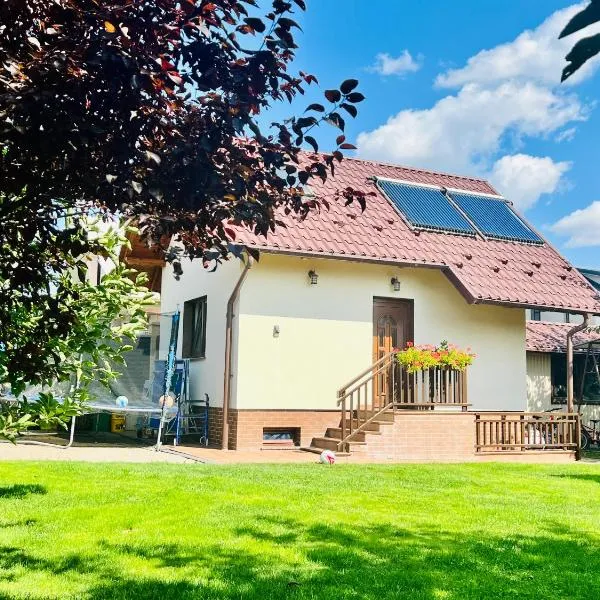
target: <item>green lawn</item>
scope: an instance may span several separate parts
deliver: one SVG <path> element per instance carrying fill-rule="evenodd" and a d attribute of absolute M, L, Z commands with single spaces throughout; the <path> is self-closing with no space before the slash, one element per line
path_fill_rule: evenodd
<path fill-rule="evenodd" d="M 101 465 L 54 463 L 0 463 L 0 599 L 26 598 L 167 600 L 210 599 L 460 599 L 595 599 L 600 597 L 600 465 L 531 466 L 494 464 L 390 466 L 255 465 L 234 467 L 193 465 Z"/>

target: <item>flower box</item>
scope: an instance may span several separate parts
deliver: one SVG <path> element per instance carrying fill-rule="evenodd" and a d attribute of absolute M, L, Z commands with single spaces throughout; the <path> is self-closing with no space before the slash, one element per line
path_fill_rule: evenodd
<path fill-rule="evenodd" d="M 406 371 L 410 373 L 438 368 L 445 368 L 460 371 L 464 371 L 473 361 L 476 355 L 472 353 L 470 348 L 463 350 L 452 344 L 450 344 L 446 341 L 442 341 L 438 346 L 428 345 L 415 345 L 411 342 L 408 342 L 406 348 L 397 352 L 397 360 L 403 366 Z"/>

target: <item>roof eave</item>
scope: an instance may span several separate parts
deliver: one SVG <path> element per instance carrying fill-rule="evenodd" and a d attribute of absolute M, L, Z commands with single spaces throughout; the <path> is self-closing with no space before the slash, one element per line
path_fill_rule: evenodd
<path fill-rule="evenodd" d="M 415 267 L 435 269 L 447 269 L 449 266 L 441 263 L 431 263 L 416 261 L 412 261 L 407 259 L 381 258 L 363 255 L 319 252 L 275 247 L 264 247 L 256 245 L 251 247 L 263 252 L 270 254 L 277 254 L 301 257 L 309 257 L 319 259 L 331 259 L 355 262 L 404 267 Z"/>
<path fill-rule="evenodd" d="M 266 246 L 263 247 L 256 245 L 252 247 L 262 252 L 274 254 L 322 259 L 333 259 L 346 261 L 403 267 L 438 269 L 444 272 L 450 281 L 469 304 L 481 304 L 503 306 L 511 308 L 532 309 L 572 314 L 582 314 L 600 315 L 600 306 L 597 312 L 579 307 L 560 307 L 520 301 L 510 301 L 479 298 L 472 294 L 453 269 L 446 264 L 440 263 L 430 263 L 391 258 L 387 259 L 382 258 L 334 253 L 328 253 Z"/>
<path fill-rule="evenodd" d="M 584 309 L 580 307 L 561 307 L 516 301 L 515 302 L 489 299 L 477 298 L 472 304 L 485 304 L 505 306 L 509 307 L 527 309 L 533 309 L 552 312 L 556 312 L 568 314 L 577 314 L 581 315 L 588 314 L 595 316 L 600 315 L 600 306 L 597 313 L 590 309 Z"/>

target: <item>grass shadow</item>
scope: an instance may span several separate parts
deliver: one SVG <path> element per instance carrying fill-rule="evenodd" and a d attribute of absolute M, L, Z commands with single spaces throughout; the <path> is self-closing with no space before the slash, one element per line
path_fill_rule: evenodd
<path fill-rule="evenodd" d="M 600 462 L 600 449 L 595 449 L 593 450 L 587 450 L 582 452 L 582 458 L 587 462 Z"/>
<path fill-rule="evenodd" d="M 4 522 L 0 520 L 0 529 L 5 529 L 23 527 L 31 527 L 37 524 L 37 519 L 26 519 L 11 521 L 6 521 Z"/>
<path fill-rule="evenodd" d="M 334 598 L 343 600 L 450 599 L 454 600 L 490 598 L 500 599 L 555 598 L 586 599 L 600 594 L 600 541 L 591 539 L 580 545 L 578 533 L 563 525 L 558 536 L 543 528 L 537 536 L 520 535 L 516 531 L 490 535 L 488 531 L 464 533 L 423 526 L 407 528 L 383 525 L 351 525 L 318 521 L 309 524 L 291 519 L 259 518 L 255 525 L 233 530 L 237 535 L 235 543 L 203 540 L 194 545 L 168 540 L 161 544 L 101 542 L 88 557 L 67 556 L 57 561 L 39 561 L 15 548 L 4 548 L 4 565 L 0 551 L 0 566 L 7 568 L 12 563 L 25 564 L 29 571 L 42 570 L 70 578 L 94 572 L 94 583 L 83 597 L 87 600 L 226 600 L 278 600 L 282 599 L 309 600 Z M 135 575 L 122 575 L 118 563 L 124 557 L 142 560 L 149 568 Z"/>
<path fill-rule="evenodd" d="M 20 499 L 32 494 L 46 494 L 47 490 L 44 486 L 37 484 L 15 484 L 7 486 L 0 486 L 0 499 L 5 498 Z"/>
<path fill-rule="evenodd" d="M 571 479 L 575 480 L 588 481 L 600 484 L 600 473 L 596 474 L 588 473 L 564 473 L 551 476 L 563 479 Z"/>

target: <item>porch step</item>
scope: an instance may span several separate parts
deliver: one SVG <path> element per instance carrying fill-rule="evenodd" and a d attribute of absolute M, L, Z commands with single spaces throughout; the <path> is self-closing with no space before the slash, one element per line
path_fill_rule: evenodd
<path fill-rule="evenodd" d="M 377 416 L 376 421 L 381 423 L 390 422 L 394 423 L 394 415 L 393 411 L 386 411 Z M 371 413 L 366 411 L 360 410 L 362 411 L 354 411 L 354 413 L 360 416 L 364 420 L 370 418 Z"/>
<path fill-rule="evenodd" d="M 394 421 L 393 420 L 384 420 L 386 421 L 377 420 L 373 421 L 367 425 L 363 426 L 363 430 L 369 433 L 381 432 L 382 428 L 387 427 L 385 426 L 393 425 Z M 352 419 L 352 426 L 355 430 L 361 423 L 356 419 Z M 346 421 L 346 426 L 349 430 L 351 422 L 348 418 Z M 341 422 L 340 427 L 341 429 Z"/>
<path fill-rule="evenodd" d="M 377 430 L 365 430 L 356 434 L 355 435 L 355 441 L 367 441 L 367 435 L 381 435 L 381 431 Z M 325 437 L 334 438 L 340 440 L 342 439 L 342 427 L 335 427 L 333 428 L 328 428 L 326 432 Z M 347 433 L 351 432 L 347 428 Z"/>
<path fill-rule="evenodd" d="M 337 452 L 338 444 L 341 440 L 338 438 L 325 437 L 317 437 L 312 439 L 311 446 L 313 447 L 320 448 L 322 452 L 322 450 L 327 449 L 332 450 Z M 359 451 L 361 448 L 366 447 L 367 443 L 364 441 L 356 441 L 352 440 L 354 441 L 348 442 L 351 451 Z"/>

